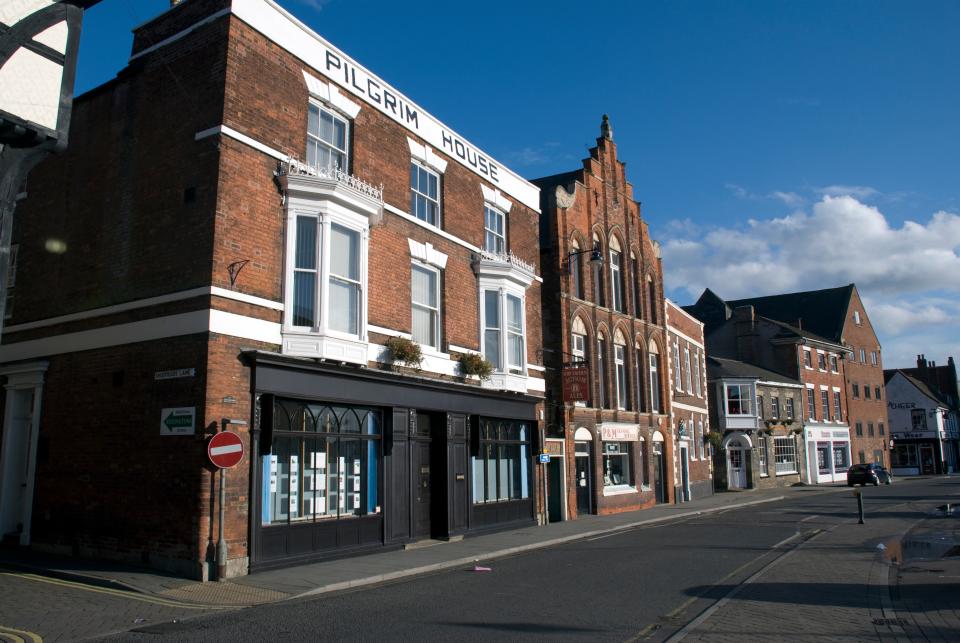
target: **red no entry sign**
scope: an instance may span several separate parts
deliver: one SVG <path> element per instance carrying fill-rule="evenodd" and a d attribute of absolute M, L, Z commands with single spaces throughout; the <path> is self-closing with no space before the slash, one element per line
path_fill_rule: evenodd
<path fill-rule="evenodd" d="M 241 438 L 235 433 L 225 431 L 215 434 L 209 441 L 207 450 L 210 461 L 216 466 L 220 468 L 231 468 L 237 464 L 242 460 L 244 453 L 244 448 Z"/>

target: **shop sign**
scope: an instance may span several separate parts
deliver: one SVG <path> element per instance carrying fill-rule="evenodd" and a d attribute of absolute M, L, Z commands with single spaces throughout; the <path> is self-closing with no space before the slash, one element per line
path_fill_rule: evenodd
<path fill-rule="evenodd" d="M 554 441 L 548 440 L 544 442 L 543 452 L 550 455 L 563 455 L 563 445 L 562 441 Z"/>
<path fill-rule="evenodd" d="M 638 441 L 638 427 L 614 426 L 601 426 L 601 441 Z"/>
<path fill-rule="evenodd" d="M 195 368 L 180 368 L 182 369 L 176 369 L 155 372 L 154 381 L 191 377 L 195 377 Z"/>
<path fill-rule="evenodd" d="M 934 438 L 935 434 L 928 432 L 907 432 L 903 433 L 897 433 L 893 436 L 898 439 L 913 439 Z"/>
<path fill-rule="evenodd" d="M 581 365 L 571 366 L 564 367 L 562 371 L 562 389 L 563 399 L 565 402 L 576 401 L 586 401 L 589 397 L 589 370 L 586 364 Z"/>
<path fill-rule="evenodd" d="M 179 408 L 164 408 L 161 410 L 160 435 L 195 435 L 195 407 L 181 407 Z"/>

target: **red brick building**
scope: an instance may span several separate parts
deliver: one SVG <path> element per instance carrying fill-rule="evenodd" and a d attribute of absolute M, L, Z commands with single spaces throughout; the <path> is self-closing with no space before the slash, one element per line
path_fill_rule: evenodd
<path fill-rule="evenodd" d="M 206 440 L 224 428 L 242 435 L 246 456 L 228 475 L 225 531 L 228 576 L 263 568 L 532 523 L 538 515 L 533 455 L 540 447 L 538 411 L 546 385 L 540 360 L 539 191 L 268 0 L 189 0 L 136 29 L 131 60 L 115 79 L 76 100 L 70 151 L 36 169 L 20 206 L 14 238 L 19 247 L 16 285 L 0 358 L 5 384 L 0 530 L 11 540 L 45 549 L 133 560 L 198 578 L 211 578 L 217 534 L 218 477 L 206 458 Z M 494 372 L 484 381 L 464 369 L 460 356 L 484 356 Z M 630 238 L 659 287 L 659 264 L 636 231 Z"/>
<path fill-rule="evenodd" d="M 569 519 L 585 513 L 609 513 L 637 509 L 673 500 L 673 442 L 671 437 L 667 380 L 667 354 L 661 262 L 658 244 L 652 240 L 618 154 L 611 127 L 605 115 L 598 140 L 578 170 L 533 181 L 541 188 L 541 230 L 543 285 L 544 363 L 547 369 L 546 447 L 552 457 L 547 469 L 549 520 Z"/>
<path fill-rule="evenodd" d="M 671 432 L 678 444 L 675 449 L 674 478 L 676 482 L 675 494 L 678 502 L 688 501 L 713 494 L 713 471 L 711 445 L 706 437 L 711 430 L 709 414 L 707 377 L 705 362 L 704 324 L 668 299 L 665 302 L 669 362 L 670 420 Z"/>

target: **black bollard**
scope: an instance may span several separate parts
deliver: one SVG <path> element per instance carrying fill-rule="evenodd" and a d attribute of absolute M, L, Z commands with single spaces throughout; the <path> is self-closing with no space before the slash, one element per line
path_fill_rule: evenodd
<path fill-rule="evenodd" d="M 863 496 L 862 491 L 857 494 L 858 509 L 858 513 L 859 519 L 858 524 L 864 524 L 864 513 Z"/>

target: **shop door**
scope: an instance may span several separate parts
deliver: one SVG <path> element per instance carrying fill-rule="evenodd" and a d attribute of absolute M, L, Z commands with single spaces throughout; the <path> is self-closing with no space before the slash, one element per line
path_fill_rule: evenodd
<path fill-rule="evenodd" d="M 934 450 L 932 445 L 928 444 L 922 444 L 919 446 L 921 469 L 921 473 L 925 475 L 931 475 L 936 473 L 936 469 L 934 457 Z"/>
<path fill-rule="evenodd" d="M 35 442 L 32 430 L 33 391 L 16 390 L 7 395 L 8 406 L 0 460 L 0 539 L 6 543 L 27 545 L 26 535 L 29 525 L 25 524 L 32 498 L 30 481 L 31 465 L 33 461 L 31 454 L 31 446 Z"/>
<path fill-rule="evenodd" d="M 412 494 L 413 502 L 413 524 L 412 529 L 414 538 L 428 538 L 431 534 L 431 440 L 419 439 L 413 442 L 411 453 L 412 457 L 411 476 L 413 484 Z"/>
<path fill-rule="evenodd" d="M 818 482 L 825 481 L 832 481 L 833 467 L 831 449 L 831 444 L 826 442 L 817 442 L 817 449 Z"/>
<path fill-rule="evenodd" d="M 577 510 L 578 514 L 590 514 L 592 511 L 592 489 L 591 444 L 586 442 L 577 442 L 575 445 L 576 484 Z"/>
<path fill-rule="evenodd" d="M 552 457 L 547 465 L 548 487 L 548 522 L 559 522 L 563 520 L 563 497 L 565 492 L 563 482 L 563 471 L 564 457 Z"/>
<path fill-rule="evenodd" d="M 666 502 L 665 483 L 665 477 L 663 449 L 662 443 L 654 443 L 653 450 L 653 466 L 654 488 L 656 496 L 656 502 L 659 504 Z"/>

